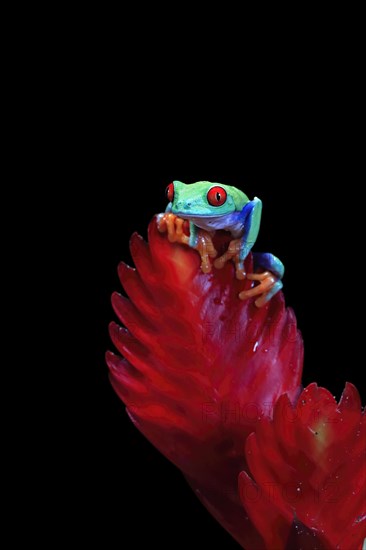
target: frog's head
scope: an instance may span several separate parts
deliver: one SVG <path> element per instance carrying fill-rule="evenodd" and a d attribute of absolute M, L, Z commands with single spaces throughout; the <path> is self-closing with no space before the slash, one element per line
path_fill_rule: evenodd
<path fill-rule="evenodd" d="M 171 212 L 185 219 L 205 217 L 217 217 L 226 215 L 241 210 L 249 201 L 248 197 L 241 191 L 234 187 L 206 181 L 202 181 L 191 184 L 185 184 L 179 181 L 174 181 L 166 188 L 166 195 L 169 202 L 166 211 Z"/>

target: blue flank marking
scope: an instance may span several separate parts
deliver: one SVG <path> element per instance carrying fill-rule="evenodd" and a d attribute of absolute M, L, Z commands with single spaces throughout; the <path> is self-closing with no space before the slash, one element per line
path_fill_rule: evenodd
<path fill-rule="evenodd" d="M 277 257 L 270 253 L 253 253 L 254 266 L 259 266 L 273 273 L 280 279 L 282 279 L 284 274 L 285 269 L 283 264 Z"/>

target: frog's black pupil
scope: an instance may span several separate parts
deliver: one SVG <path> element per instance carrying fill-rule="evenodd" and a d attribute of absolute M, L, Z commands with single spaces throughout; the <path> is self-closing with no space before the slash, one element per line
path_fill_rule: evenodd
<path fill-rule="evenodd" d="M 217 191 L 216 196 L 217 202 L 220 202 L 221 196 L 222 195 L 218 192 Z"/>

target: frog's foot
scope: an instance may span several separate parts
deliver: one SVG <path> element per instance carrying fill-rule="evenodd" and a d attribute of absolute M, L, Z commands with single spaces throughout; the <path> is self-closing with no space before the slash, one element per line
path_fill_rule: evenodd
<path fill-rule="evenodd" d="M 168 232 L 168 240 L 172 243 L 179 243 L 191 246 L 199 252 L 201 259 L 201 270 L 205 273 L 209 273 L 211 270 L 210 258 L 214 258 L 217 256 L 217 252 L 213 244 L 211 234 L 203 230 L 199 231 L 195 239 L 194 238 L 195 245 L 190 244 L 190 237 L 184 232 L 185 226 L 188 222 L 172 213 L 165 213 L 157 215 L 157 226 L 160 233 Z"/>
<path fill-rule="evenodd" d="M 208 232 L 200 230 L 197 237 L 198 241 L 197 245 L 194 247 L 199 253 L 201 257 L 201 270 L 205 273 L 210 273 L 212 267 L 209 258 L 214 258 L 217 256 L 217 252 L 213 244 L 212 237 Z"/>
<path fill-rule="evenodd" d="M 189 237 L 184 233 L 183 226 L 186 221 L 172 213 L 165 213 L 157 215 L 157 222 L 158 230 L 163 233 L 164 232 L 168 232 L 168 240 L 173 243 L 176 242 L 189 245 Z"/>
<path fill-rule="evenodd" d="M 259 308 L 265 305 L 283 286 L 282 282 L 272 273 L 269 271 L 264 271 L 266 272 L 255 274 L 248 274 L 247 279 L 260 282 L 260 284 L 251 289 L 243 291 L 239 294 L 239 299 L 244 300 L 252 297 L 259 296 L 255 302 L 255 305 Z"/>
<path fill-rule="evenodd" d="M 246 274 L 244 269 L 243 262 L 239 257 L 240 250 L 242 245 L 242 239 L 235 239 L 230 242 L 227 251 L 221 256 L 215 260 L 214 265 L 217 269 L 222 269 L 228 261 L 233 260 L 235 264 L 236 270 L 236 278 L 241 280 L 245 279 Z"/>

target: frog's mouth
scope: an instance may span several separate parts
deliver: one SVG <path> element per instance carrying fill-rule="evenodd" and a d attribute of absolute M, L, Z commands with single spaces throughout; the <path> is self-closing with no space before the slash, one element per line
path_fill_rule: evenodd
<path fill-rule="evenodd" d="M 176 213 L 178 216 L 191 222 L 198 227 L 207 231 L 213 231 L 221 229 L 227 229 L 230 225 L 232 214 L 223 215 L 219 216 L 203 216 L 191 215 L 184 213 Z"/>
<path fill-rule="evenodd" d="M 191 216 L 184 216 L 191 222 L 198 227 L 205 230 L 210 231 L 227 227 L 227 225 L 224 219 L 226 216 L 209 217 Z"/>

